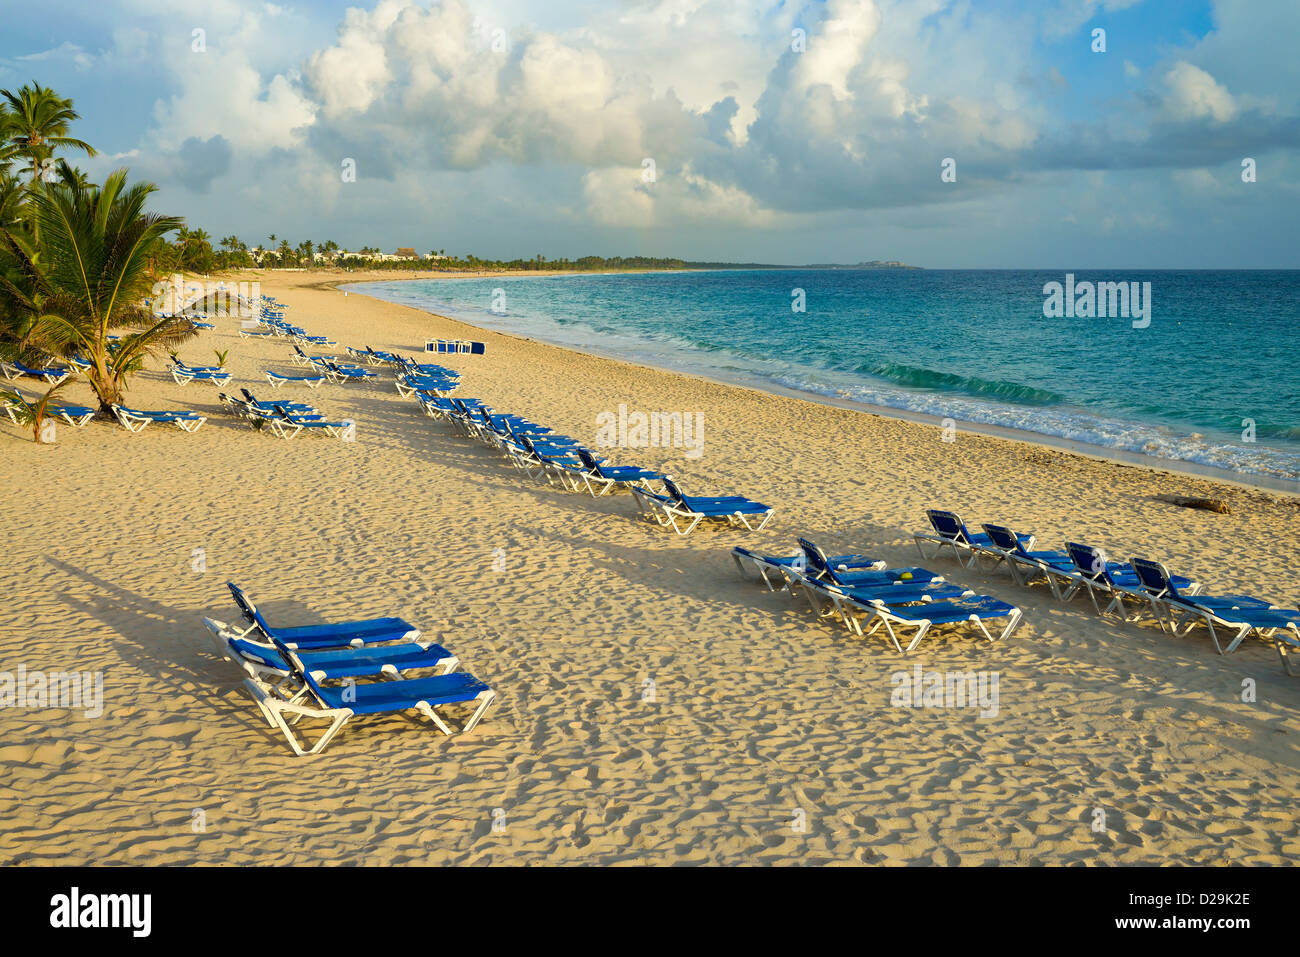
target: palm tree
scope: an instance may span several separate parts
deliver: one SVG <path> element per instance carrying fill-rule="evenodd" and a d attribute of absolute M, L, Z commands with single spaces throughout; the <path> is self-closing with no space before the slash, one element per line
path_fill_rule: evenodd
<path fill-rule="evenodd" d="M 51 355 L 80 354 L 89 365 L 85 374 L 106 416 L 127 390 L 130 376 L 158 347 L 172 348 L 196 332 L 186 318 L 157 318 L 140 304 L 150 288 L 149 260 L 166 235 L 182 227 L 183 220 L 144 212 L 147 199 L 157 188 L 148 183 L 126 184 L 126 169 L 109 174 L 102 187 L 82 187 L 57 182 L 30 194 L 29 205 L 43 242 L 39 257 L 33 240 L 16 229 L 0 229 L 0 329 L 8 350 L 38 348 Z M 114 342 L 108 338 L 113 329 L 133 330 Z"/>
<path fill-rule="evenodd" d="M 43 425 L 48 417 L 51 403 L 72 380 L 64 379 L 49 388 L 46 392 L 33 401 L 14 390 L 0 390 L 0 399 L 9 404 L 13 416 L 19 425 L 29 425 L 32 429 L 34 442 L 42 442 Z"/>
<path fill-rule="evenodd" d="M 28 165 L 19 172 L 30 174 L 29 191 L 37 192 L 44 177 L 54 178 L 49 165 L 56 149 L 77 149 L 92 157 L 97 153 L 88 143 L 68 136 L 71 123 L 81 117 L 72 109 L 72 100 L 59 97 L 52 89 L 42 87 L 34 81 L 31 85 L 24 86 L 15 93 L 9 90 L 0 90 L 5 106 L 3 121 L 6 142 L 0 143 L 0 162 L 6 163 L 14 158 L 25 159 Z M 32 222 L 33 235 L 39 238 L 39 226 Z"/>
<path fill-rule="evenodd" d="M 5 124 L 9 132 L 9 141 L 0 152 L 0 159 L 7 160 L 14 157 L 26 159 L 29 166 L 22 171 L 32 173 L 31 188 L 35 188 L 40 179 L 44 161 L 50 160 L 55 149 L 74 149 L 83 151 L 90 157 L 97 153 L 88 143 L 68 136 L 71 122 L 81 118 L 72 107 L 72 100 L 59 97 L 53 90 L 33 83 L 16 91 L 0 90 L 0 96 L 6 101 L 7 113 Z"/>
<path fill-rule="evenodd" d="M 205 274 L 210 273 L 215 266 L 215 255 L 212 249 L 209 235 L 202 228 L 190 230 L 183 228 L 178 231 L 176 244 L 178 253 L 178 264 L 181 269 Z"/>
<path fill-rule="evenodd" d="M 19 223 L 23 196 L 23 187 L 19 180 L 0 166 L 0 229 L 17 227 Z"/>
<path fill-rule="evenodd" d="M 55 168 L 57 180 L 65 185 L 80 188 L 85 188 L 91 185 L 86 173 L 78 167 L 73 167 L 60 157 Z"/>

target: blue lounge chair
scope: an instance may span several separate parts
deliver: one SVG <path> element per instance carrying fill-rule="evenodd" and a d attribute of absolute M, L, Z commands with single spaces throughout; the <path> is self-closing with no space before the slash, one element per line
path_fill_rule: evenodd
<path fill-rule="evenodd" d="M 858 628 L 851 616 L 860 607 L 889 606 L 974 598 L 976 592 L 966 587 L 948 583 L 941 576 L 925 577 L 903 580 L 900 575 L 901 569 L 864 572 L 854 576 L 870 575 L 875 577 L 850 585 L 827 578 L 819 578 L 786 567 L 782 571 L 787 579 L 792 597 L 800 593 L 807 599 L 812 610 L 819 618 L 838 616 L 852 631 Z M 847 606 L 841 599 L 847 597 L 853 599 L 853 603 Z"/>
<path fill-rule="evenodd" d="M 349 381 L 361 381 L 377 379 L 377 374 L 361 367 L 341 364 L 331 360 L 327 360 L 317 364 L 331 380 L 336 382 Z"/>
<path fill-rule="evenodd" d="M 182 369 L 188 372 L 219 372 L 224 371 L 222 366 L 192 366 L 185 363 L 173 354 L 171 357 L 173 365 Z"/>
<path fill-rule="evenodd" d="M 196 432 L 207 418 L 192 411 L 176 410 L 165 410 L 151 411 L 137 410 L 115 404 L 110 407 L 122 425 L 130 432 L 142 432 L 150 423 L 167 423 L 174 424 L 183 431 Z"/>
<path fill-rule="evenodd" d="M 92 408 L 74 405 L 55 405 L 46 407 L 46 415 L 63 421 L 71 426 L 79 429 L 84 428 L 94 417 L 97 411 Z M 0 406 L 14 423 L 18 424 L 17 407 L 8 401 L 0 400 Z M 29 405 L 35 404 L 23 398 L 24 403 Z"/>
<path fill-rule="evenodd" d="M 520 416 L 496 413 L 483 405 L 475 410 L 468 410 L 471 417 L 481 429 L 518 440 L 525 436 L 534 441 L 540 441 L 553 447 L 562 447 L 568 449 L 576 449 L 579 445 L 576 439 L 560 434 L 553 429 L 533 422 Z"/>
<path fill-rule="evenodd" d="M 742 526 L 751 531 L 763 530 L 775 512 L 773 508 L 742 496 L 709 497 L 689 497 L 684 495 L 670 476 L 664 476 L 664 485 L 667 494 L 660 495 L 635 486 L 631 490 L 641 516 L 658 525 L 672 528 L 678 535 L 687 536 L 703 521 L 721 522 L 733 526 Z M 757 525 L 752 520 L 760 519 Z"/>
<path fill-rule="evenodd" d="M 519 443 L 517 447 L 509 442 L 503 443 L 503 447 L 514 463 L 534 478 L 541 476 L 545 478 L 548 484 L 558 484 L 571 491 L 578 491 L 585 487 L 585 466 L 569 447 L 552 445 L 546 442 L 536 441 L 526 434 L 516 436 Z"/>
<path fill-rule="evenodd" d="M 247 388 L 241 388 L 241 393 L 246 401 L 263 411 L 274 412 L 275 406 L 282 405 L 295 414 L 315 414 L 320 411 L 310 404 L 297 402 L 269 402 L 259 401 L 253 393 Z"/>
<path fill-rule="evenodd" d="M 1275 606 L 1266 600 L 1244 595 L 1210 596 L 1181 594 L 1163 563 L 1134 557 L 1132 566 L 1142 586 L 1151 595 L 1163 630 L 1167 622 L 1170 632 L 1176 635 L 1180 624 L 1187 622 L 1187 633 L 1200 621 L 1207 626 L 1217 651 L 1222 655 L 1231 653 L 1253 632 L 1266 639 L 1272 638 L 1275 632 L 1300 627 L 1300 613 Z M 1221 646 L 1215 625 L 1237 631 L 1225 647 Z"/>
<path fill-rule="evenodd" d="M 1013 579 L 1018 585 L 1027 585 L 1040 578 L 1046 581 L 1055 598 L 1062 598 L 1062 581 L 1068 586 L 1074 585 L 1074 564 L 1068 552 L 1045 550 L 1032 551 L 1023 544 L 1024 540 L 1033 537 L 1015 533 L 1005 526 L 984 522 L 983 528 L 989 540 L 988 552 L 1002 556 Z"/>
<path fill-rule="evenodd" d="M 362 647 L 343 646 L 310 651 L 299 649 L 296 653 L 304 666 L 320 680 L 336 680 L 353 677 L 378 676 L 400 677 L 412 671 L 435 669 L 442 673 L 450 673 L 458 667 L 459 659 L 440 645 L 422 642 L 401 642 L 391 644 Z M 225 623 L 204 617 L 202 621 L 215 640 L 216 651 L 253 673 L 277 680 L 291 675 L 292 668 L 274 644 L 243 637 Z"/>
<path fill-rule="evenodd" d="M 418 374 L 402 373 L 396 378 L 395 385 L 399 394 L 405 397 L 417 392 L 429 393 L 440 396 L 445 396 L 459 388 L 459 383 L 447 377 L 430 374 Z"/>
<path fill-rule="evenodd" d="M 990 556 L 996 561 L 1002 560 L 1001 554 L 992 548 L 992 543 L 987 534 L 970 532 L 960 517 L 954 512 L 936 509 L 927 509 L 926 514 L 932 526 L 933 532 L 919 532 L 914 534 L 914 541 L 922 558 L 937 557 L 944 548 L 950 549 L 955 559 L 962 565 L 974 565 L 981 556 Z M 1020 540 L 1026 548 L 1033 548 L 1034 540 L 1032 536 L 1025 536 Z M 923 543 L 933 544 L 936 548 L 931 556 L 925 554 Z"/>
<path fill-rule="evenodd" d="M 653 492 L 662 492 L 664 475 L 648 469 L 630 466 L 611 466 L 598 459 L 590 450 L 579 446 L 573 449 L 585 469 L 584 478 L 587 489 L 593 497 L 599 497 L 616 490 L 634 487 L 644 487 Z"/>
<path fill-rule="evenodd" d="M 348 352 L 355 358 L 363 359 L 373 366 L 384 364 L 393 364 L 401 362 L 400 357 L 393 353 L 375 350 L 367 345 L 364 349 L 356 349 L 348 346 Z"/>
<path fill-rule="evenodd" d="M 1024 614 L 1019 608 L 992 597 L 969 594 L 956 600 L 942 600 L 914 603 L 891 602 L 888 595 L 873 595 L 868 592 L 857 593 L 817 582 L 809 582 L 806 587 L 824 591 L 847 626 L 858 635 L 870 636 L 883 627 L 885 635 L 899 653 L 907 653 L 914 649 L 935 625 L 972 625 L 990 641 L 1008 638 L 1020 624 Z M 984 622 L 1005 619 L 1007 624 L 995 636 Z M 904 630 L 913 628 L 915 632 L 908 639 Z M 905 646 L 900 639 L 900 632 L 904 632 Z"/>
<path fill-rule="evenodd" d="M 231 381 L 231 374 L 223 369 L 210 367 L 189 367 L 177 360 L 170 369 L 174 379 L 179 385 L 186 385 L 193 381 L 210 382 L 218 386 L 225 386 Z"/>
<path fill-rule="evenodd" d="M 772 556 L 762 555 L 740 546 L 735 546 L 731 554 L 742 576 L 746 577 L 746 566 L 753 567 L 769 591 L 779 591 L 788 585 L 783 573 L 784 569 L 804 570 L 807 566 L 807 558 L 801 547 L 789 556 Z M 860 555 L 841 555 L 832 557 L 827 560 L 840 568 L 869 569 L 879 570 L 885 567 L 885 562 Z"/>
<path fill-rule="evenodd" d="M 311 355 L 304 352 L 298 345 L 293 345 L 293 354 L 289 355 L 289 360 L 293 365 L 304 366 L 324 370 L 324 363 L 333 361 L 335 357 L 327 355 Z"/>
<path fill-rule="evenodd" d="M 97 414 L 97 410 L 89 407 L 74 405 L 60 405 L 48 407 L 47 412 L 61 419 L 68 424 L 79 429 L 83 428 L 91 422 Z"/>
<path fill-rule="evenodd" d="M 51 366 L 39 369 L 28 366 L 17 360 L 10 360 L 6 363 L 0 363 L 0 370 L 11 380 L 16 379 L 18 375 L 22 375 L 34 378 L 38 378 L 52 385 L 58 384 L 68 378 L 72 373 L 71 368 Z"/>
<path fill-rule="evenodd" d="M 83 428 L 96 416 L 96 410 L 88 407 L 73 405 L 59 405 L 47 407 L 47 414 L 57 417 L 75 428 Z"/>
<path fill-rule="evenodd" d="M 241 638 L 256 630 L 267 641 L 279 640 L 293 650 L 307 650 L 337 647 L 346 645 L 355 646 L 402 641 L 413 641 L 419 638 L 420 632 L 415 626 L 399 618 L 391 617 L 356 620 L 326 624 L 283 628 L 271 626 L 241 588 L 230 581 L 226 584 L 249 626 L 242 632 L 235 632 Z"/>
<path fill-rule="evenodd" d="M 267 369 L 265 375 L 272 388 L 278 388 L 286 384 L 297 384 L 304 385 L 310 389 L 315 389 L 329 378 L 325 374 L 315 375 L 297 376 L 281 374 Z"/>
<path fill-rule="evenodd" d="M 312 431 L 320 430 L 330 436 L 347 440 L 354 423 L 347 421 L 328 421 L 318 414 L 313 413 L 303 414 L 293 412 L 284 406 L 277 404 L 274 409 L 275 415 L 267 419 L 268 424 L 274 433 L 287 440 L 291 439 L 303 430 Z"/>
<path fill-rule="evenodd" d="M 269 420 L 277 416 L 271 408 L 264 408 L 246 400 L 223 393 L 218 393 L 219 400 L 228 405 L 232 413 L 249 421 L 250 425 L 259 428 L 264 427 Z"/>
<path fill-rule="evenodd" d="M 914 566 L 888 569 L 885 562 L 868 559 L 863 556 L 847 556 L 829 557 L 818 545 L 801 536 L 797 539 L 802 555 L 803 562 L 796 561 L 788 567 L 805 577 L 843 587 L 903 584 L 928 584 L 945 582 L 944 577 L 927 569 Z"/>
<path fill-rule="evenodd" d="M 296 755 L 316 754 L 324 749 L 353 716 L 371 714 L 386 714 L 415 710 L 428 719 L 447 736 L 454 733 L 437 710 L 447 705 L 466 704 L 475 706 L 459 731 L 468 733 L 480 722 L 495 698 L 495 692 L 484 682 L 465 672 L 362 683 L 349 678 L 342 684 L 325 684 L 297 653 L 279 641 L 274 644 L 310 696 L 310 702 L 298 691 L 288 698 L 283 691 L 265 681 L 247 678 L 244 684 L 269 724 L 280 729 Z M 301 721 L 314 719 L 328 721 L 329 725 L 313 745 L 301 736 Z"/>
<path fill-rule="evenodd" d="M 420 403 L 429 417 L 450 420 L 461 413 L 453 400 L 449 398 L 436 396 L 427 396 L 417 393 Z M 481 400 L 474 399 L 456 400 L 467 403 L 474 407 L 481 405 Z"/>
<path fill-rule="evenodd" d="M 460 378 L 460 373 L 456 371 L 435 363 L 419 363 L 409 358 L 398 357 L 397 363 L 403 371 L 409 374 L 422 375 L 426 374 L 435 375 L 443 375 L 450 378 Z"/>

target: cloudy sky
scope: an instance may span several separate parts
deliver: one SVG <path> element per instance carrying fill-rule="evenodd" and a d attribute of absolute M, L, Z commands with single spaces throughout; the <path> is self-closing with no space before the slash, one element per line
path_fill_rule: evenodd
<path fill-rule="evenodd" d="M 123 164 L 162 187 L 155 205 L 219 236 L 235 233 L 251 245 L 277 237 L 493 256 L 674 255 L 692 259 L 794 263 L 896 259 L 931 267 L 1154 268 L 1300 268 L 1300 56 L 1300 4 L 1294 0 L 775 0 L 319 0 L 273 3 L 245 0 L 43 0 L 38 4 L 7 3 L 0 41 L 0 88 L 35 79 L 72 98 L 84 118 L 76 128 L 102 155 L 75 161 L 95 177 Z M 1254 161 L 1256 182 L 1242 182 L 1246 158 Z"/>

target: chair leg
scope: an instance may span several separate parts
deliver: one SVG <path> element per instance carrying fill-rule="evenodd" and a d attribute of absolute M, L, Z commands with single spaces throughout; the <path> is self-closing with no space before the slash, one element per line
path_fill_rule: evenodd
<path fill-rule="evenodd" d="M 1020 608 L 1015 608 L 1012 613 L 1009 622 L 999 637 L 1001 639 L 1007 639 L 1019 626 L 1023 622 L 1024 614 Z"/>
<path fill-rule="evenodd" d="M 313 754 L 319 754 L 342 729 L 352 715 L 350 711 L 347 711 L 335 717 L 331 725 L 311 749 L 308 753 Z"/>
<path fill-rule="evenodd" d="M 445 735 L 451 736 L 452 732 L 449 727 L 436 712 L 433 707 L 425 702 L 421 702 L 415 707 L 418 711 L 432 722 Z"/>
<path fill-rule="evenodd" d="M 1227 647 L 1221 654 L 1229 654 L 1235 650 L 1254 629 L 1254 627 L 1248 624 L 1244 624 L 1237 634 Z"/>
<path fill-rule="evenodd" d="M 1280 629 L 1274 636 L 1274 642 L 1285 673 L 1293 677 L 1296 673 L 1292 668 L 1288 647 L 1289 639 L 1285 637 Z M 1288 630 L 1295 633 L 1300 639 L 1300 628 L 1295 625 L 1289 625 Z"/>
<path fill-rule="evenodd" d="M 931 628 L 932 623 L 929 621 L 922 621 L 919 626 L 917 632 L 905 649 L 901 648 L 894 634 L 892 629 L 889 629 L 890 636 L 898 650 L 903 653 L 910 653 L 921 641 Z"/>
<path fill-rule="evenodd" d="M 1211 638 L 1218 654 L 1223 655 L 1225 652 L 1218 639 L 1211 616 L 1207 614 L 1202 617 L 1210 633 Z M 1191 629 L 1195 623 L 1194 619 L 1188 627 L 1186 634 L 1190 633 Z M 1186 617 L 1192 617 L 1184 613 Z"/>
<path fill-rule="evenodd" d="M 484 716 L 495 700 L 497 694 L 493 691 L 489 690 L 480 694 L 481 703 L 477 709 L 471 716 L 462 729 L 460 733 L 467 733 L 473 730 Z"/>
<path fill-rule="evenodd" d="M 703 515 L 696 515 L 689 525 L 684 531 L 679 528 L 676 521 L 676 516 L 673 517 L 673 526 L 679 535 L 686 536 L 690 534 L 700 523 L 704 517 Z"/>

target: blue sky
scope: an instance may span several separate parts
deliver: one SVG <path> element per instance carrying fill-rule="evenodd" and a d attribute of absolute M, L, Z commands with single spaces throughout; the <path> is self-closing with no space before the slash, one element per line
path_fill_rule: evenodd
<path fill-rule="evenodd" d="M 791 263 L 899 259 L 929 267 L 1156 268 L 1300 268 L 1300 57 L 1300 5 L 1291 0 L 834 0 L 802 3 L 713 0 L 356 2 L 268 3 L 249 0 L 110 0 L 88 9 L 82 1 L 51 0 L 10 6 L 0 43 L 0 88 L 37 80 L 73 98 L 83 117 L 74 133 L 98 146 L 102 155 L 75 161 L 95 177 L 123 164 L 160 186 L 155 205 L 221 237 L 232 232 L 253 245 L 268 237 L 468 252 L 485 256 L 674 255 L 692 259 Z M 1242 182 L 1245 158 L 1255 161 L 1256 182 Z M 956 180 L 941 179 L 944 159 L 954 160 Z M 1105 52 L 1092 50 L 1095 29 L 1105 30 Z"/>

